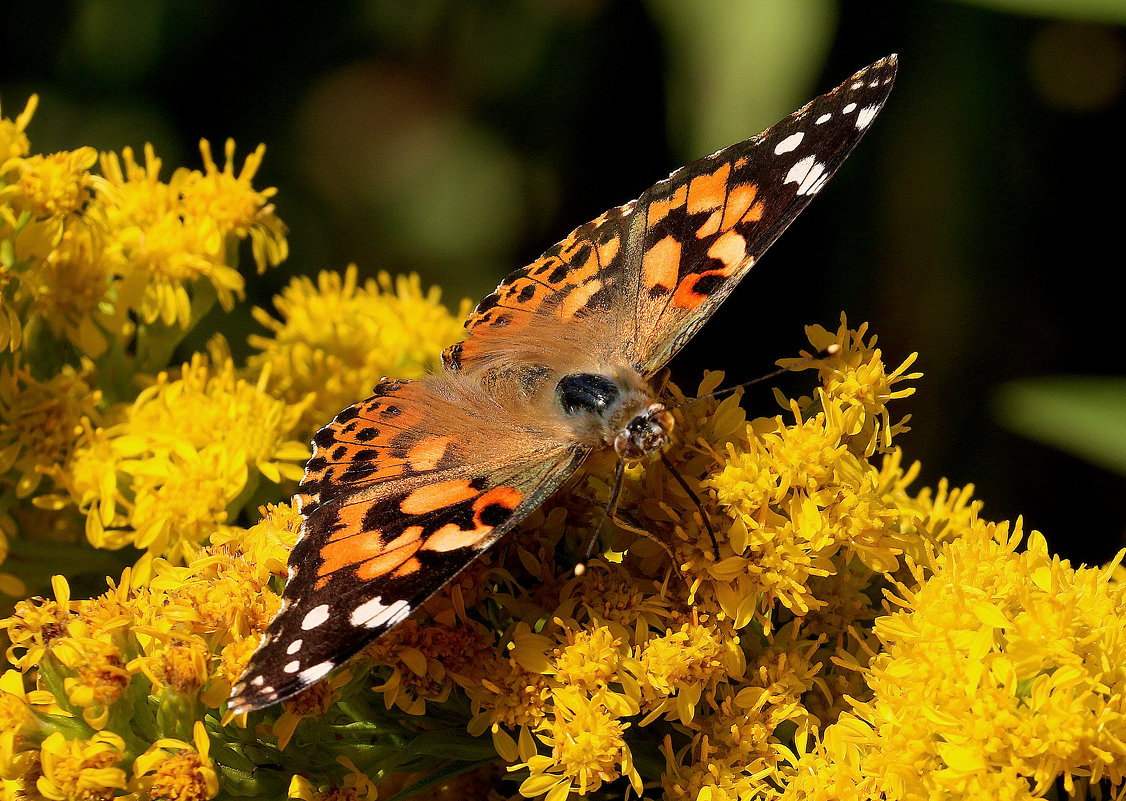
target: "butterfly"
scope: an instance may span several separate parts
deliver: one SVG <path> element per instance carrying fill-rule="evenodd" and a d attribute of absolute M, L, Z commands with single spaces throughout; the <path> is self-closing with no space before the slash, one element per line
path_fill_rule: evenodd
<path fill-rule="evenodd" d="M 759 135 L 682 168 L 632 201 L 583 225 L 533 263 L 512 273 L 466 318 L 466 338 L 443 351 L 441 371 L 417 380 L 382 380 L 371 397 L 345 409 L 318 433 L 296 498 L 303 520 L 300 538 L 293 549 L 281 607 L 232 692 L 228 707 L 237 714 L 274 704 L 317 682 L 401 621 L 546 500 L 592 451 L 613 449 L 622 464 L 659 454 L 671 440 L 673 418 L 649 382 L 699 329 L 769 247 L 833 175 L 879 113 L 892 87 L 898 60 L 893 55 L 876 62 Z"/>

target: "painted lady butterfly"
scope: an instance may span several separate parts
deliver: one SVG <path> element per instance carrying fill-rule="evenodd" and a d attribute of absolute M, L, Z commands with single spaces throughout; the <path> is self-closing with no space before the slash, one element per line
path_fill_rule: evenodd
<path fill-rule="evenodd" d="M 318 433 L 297 498 L 304 519 L 301 537 L 292 551 L 283 604 L 228 702 L 234 712 L 254 710 L 287 698 L 323 677 L 401 621 L 542 503 L 594 450 L 613 448 L 622 461 L 657 455 L 670 440 L 673 419 L 648 382 L 695 333 L 768 248 L 833 175 L 876 117 L 891 90 L 897 63 L 895 55 L 876 62 L 758 136 L 684 167 L 628 203 L 581 227 L 532 264 L 511 274 L 467 317 L 467 338 L 443 352 L 443 372 L 415 381 L 383 380 L 369 398 L 346 409 Z"/>

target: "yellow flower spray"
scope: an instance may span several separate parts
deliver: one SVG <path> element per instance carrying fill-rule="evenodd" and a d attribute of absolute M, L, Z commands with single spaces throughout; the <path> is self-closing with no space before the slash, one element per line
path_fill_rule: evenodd
<path fill-rule="evenodd" d="M 906 425 L 889 407 L 914 391 L 913 357 L 891 369 L 865 327 L 807 330 L 813 350 L 839 345 L 833 357 L 799 366 L 811 373 L 808 397 L 778 397 L 780 414 L 748 421 L 736 395 L 678 406 L 672 461 L 697 495 L 720 543 L 718 559 L 700 511 L 661 463 L 630 467 L 606 548 L 581 578 L 571 568 L 608 495 L 607 475 L 585 471 L 417 613 L 343 669 L 275 708 L 234 717 L 225 702 L 277 607 L 301 517 L 289 503 L 313 430 L 385 376 L 412 377 L 434 368 L 439 351 L 459 335 L 459 320 L 413 277 L 360 279 L 356 267 L 295 280 L 256 318 L 265 332 L 250 338 L 255 354 L 240 366 L 219 337 L 178 364 L 171 355 L 212 305 L 228 309 L 241 300 L 246 280 L 237 263 L 242 242 L 259 272 L 285 259 L 288 245 L 269 190 L 253 188 L 262 147 L 236 168 L 232 142 L 221 166 L 202 142 L 203 169 L 164 170 L 155 152 L 34 154 L 26 133 L 35 99 L 17 118 L 0 122 L 0 591 L 8 595 L 6 670 L 0 677 L 0 797 L 135 799 L 450 797 L 741 799 L 1108 798 L 1126 793 L 1126 596 L 1119 558 L 1103 569 L 1075 567 L 1050 555 L 1040 534 L 984 520 L 970 488 L 910 489 L 918 471 L 897 446 Z M 697 388 L 707 395 L 723 378 L 713 372 Z"/>

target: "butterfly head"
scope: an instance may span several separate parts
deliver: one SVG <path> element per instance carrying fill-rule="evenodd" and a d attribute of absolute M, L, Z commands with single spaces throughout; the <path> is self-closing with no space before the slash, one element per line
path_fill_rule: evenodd
<path fill-rule="evenodd" d="M 651 402 L 643 412 L 634 416 L 620 430 L 614 439 L 614 449 L 621 458 L 628 461 L 638 460 L 658 452 L 670 442 L 674 421 L 672 415 L 661 402 Z"/>

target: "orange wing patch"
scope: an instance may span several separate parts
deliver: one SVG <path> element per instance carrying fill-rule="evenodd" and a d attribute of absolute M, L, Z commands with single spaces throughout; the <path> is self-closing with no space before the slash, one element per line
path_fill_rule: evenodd
<path fill-rule="evenodd" d="M 413 491 L 402 500 L 399 505 L 399 511 L 407 515 L 419 515 L 446 508 L 478 496 L 480 492 L 473 488 L 468 480 L 453 480 L 425 486 Z"/>
<path fill-rule="evenodd" d="M 686 210 L 689 215 L 694 215 L 719 209 L 725 205 L 731 168 L 731 164 L 722 164 L 720 168 L 711 173 L 700 175 L 692 179 L 688 189 Z"/>
<path fill-rule="evenodd" d="M 653 295 L 671 292 L 678 284 L 681 258 L 681 243 L 670 235 L 663 238 L 647 250 L 642 260 L 642 279 L 644 287 Z"/>

